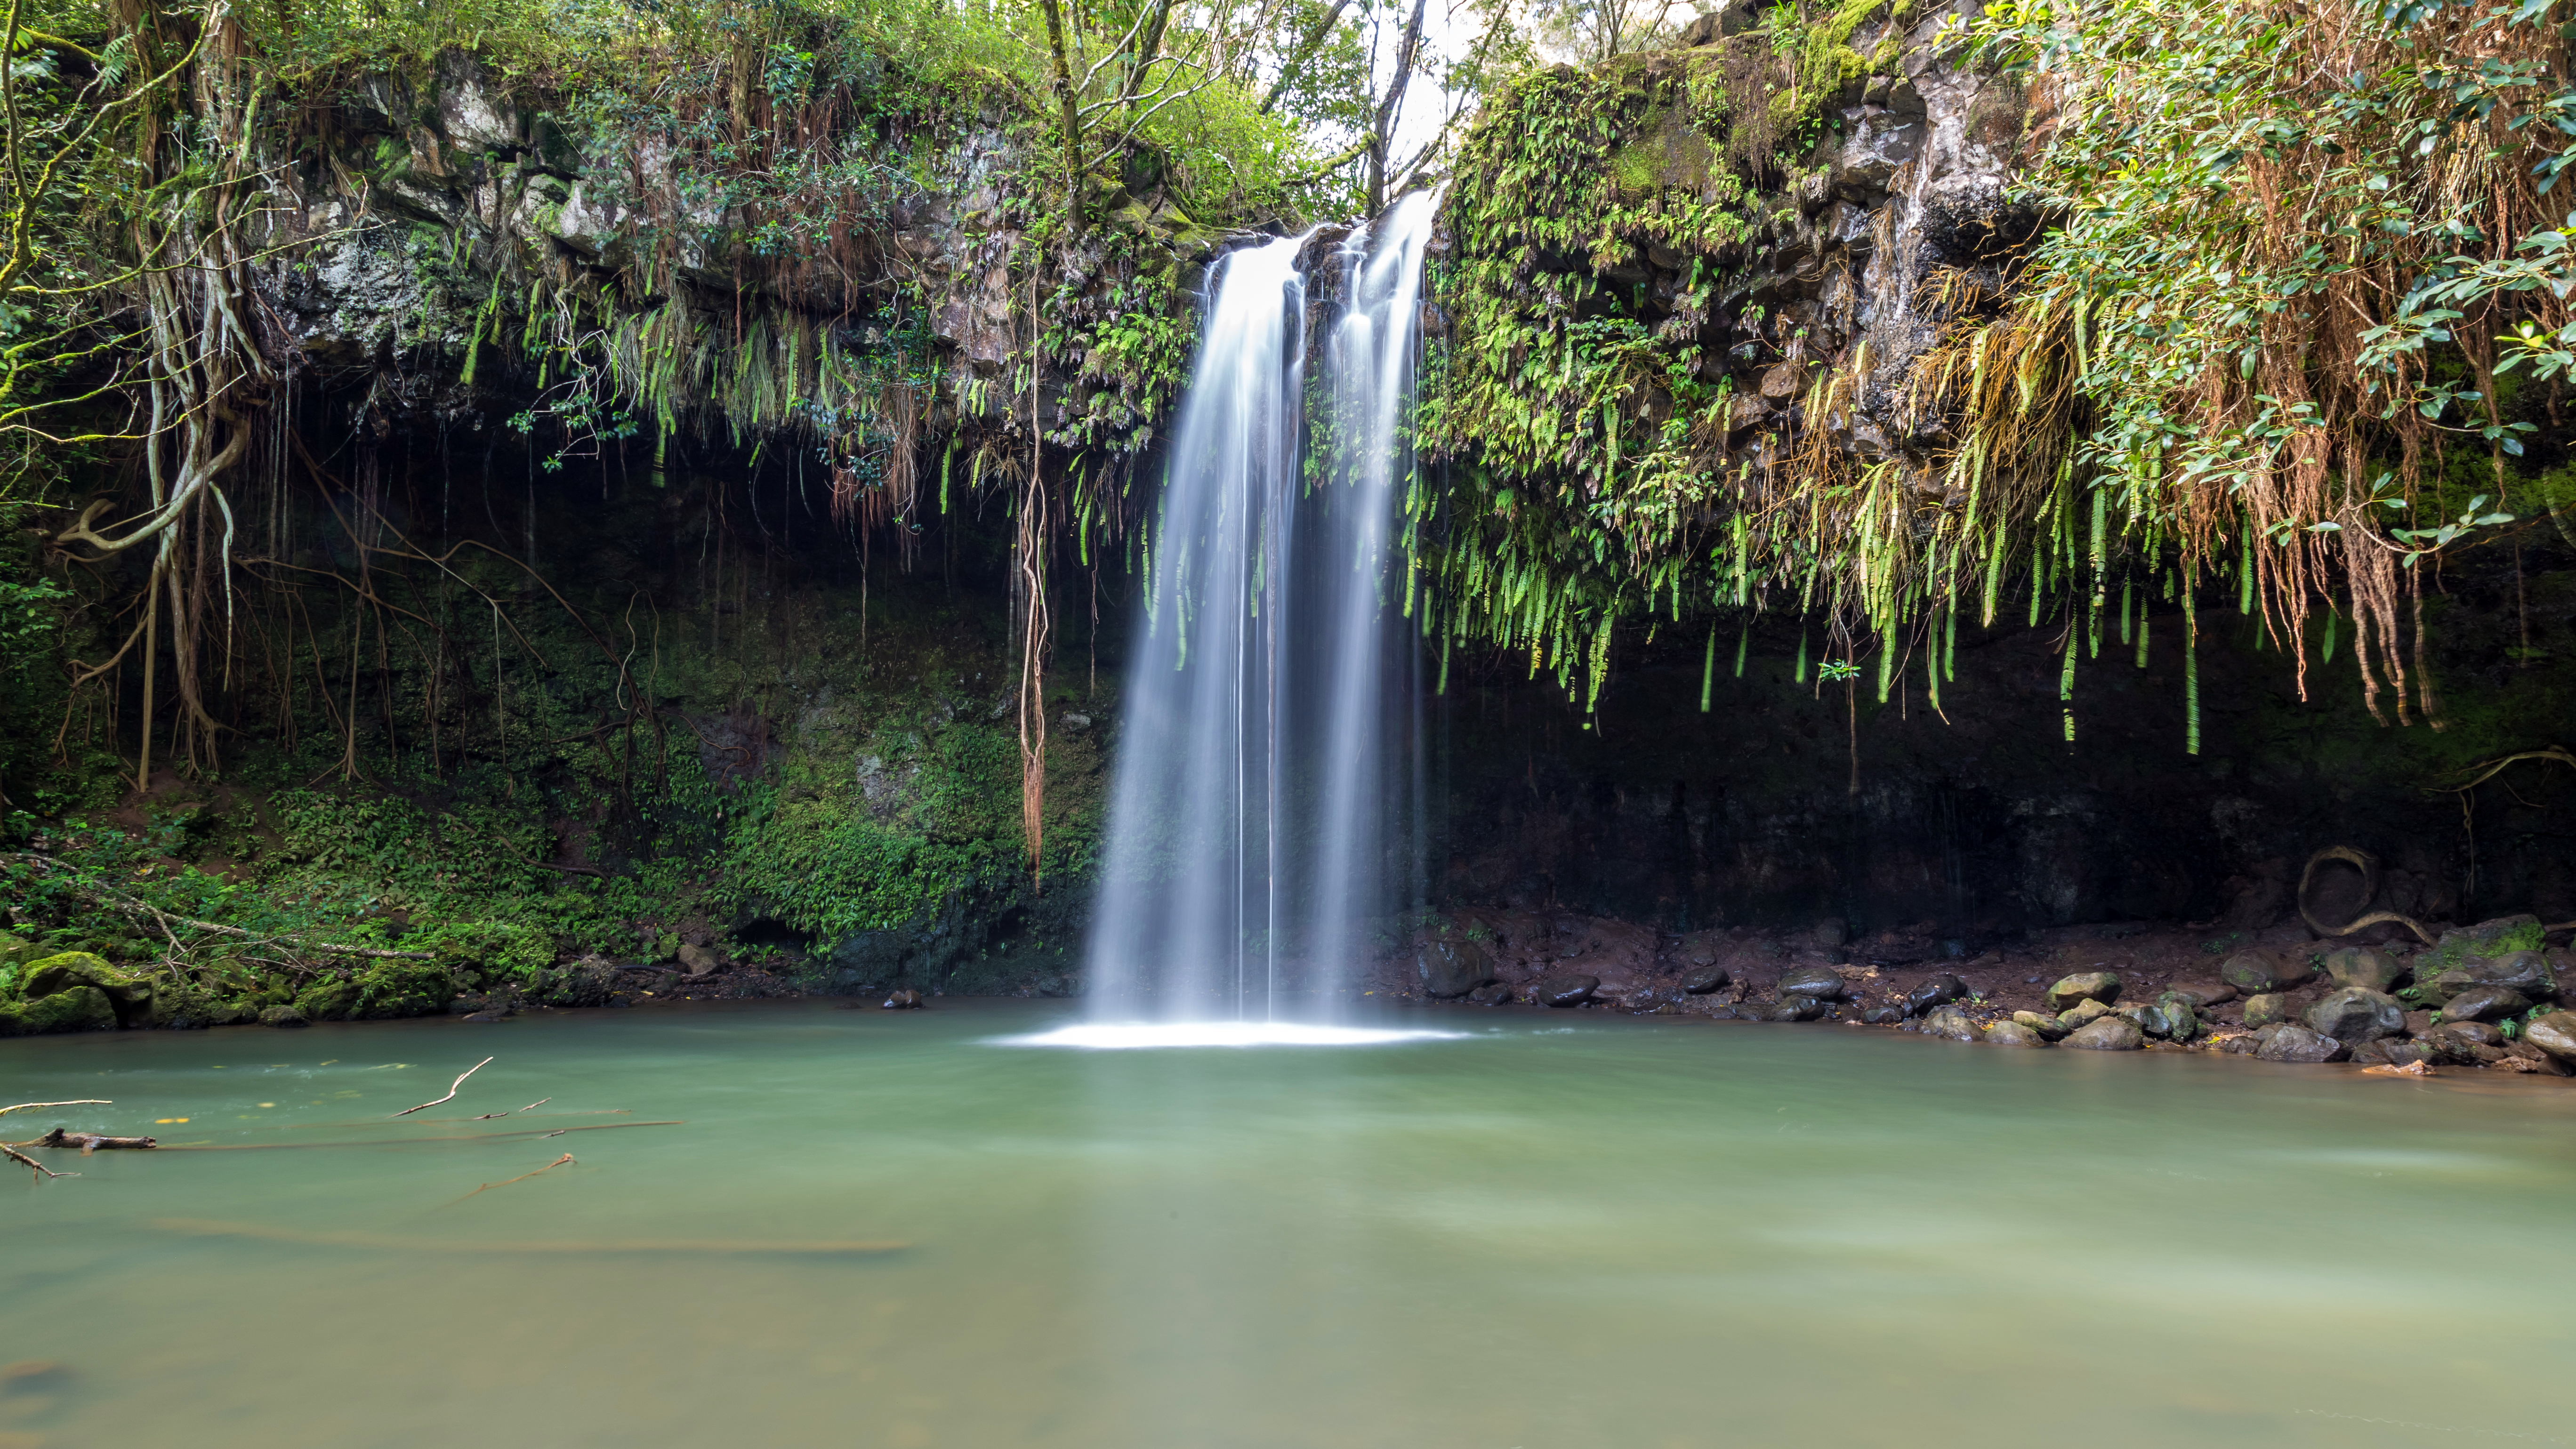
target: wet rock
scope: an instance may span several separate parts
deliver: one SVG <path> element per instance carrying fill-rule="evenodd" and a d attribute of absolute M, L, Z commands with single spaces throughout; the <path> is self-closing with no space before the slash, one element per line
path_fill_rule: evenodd
<path fill-rule="evenodd" d="M 2432 1030 L 2436 1024 L 2437 1013 L 2428 1009 L 2419 1009 L 2406 1012 L 2403 1019 L 2403 1032 L 2409 1036 L 2423 1036 Z"/>
<path fill-rule="evenodd" d="M 2524 1028 L 2522 1039 L 2562 1063 L 2576 1065 L 2576 1012 L 2560 1011 L 2533 1018 Z"/>
<path fill-rule="evenodd" d="M 1423 943 L 1417 954 L 1416 969 L 1425 994 L 1436 999 L 1451 999 L 1463 996 L 1496 980 L 1492 957 L 1474 941 L 1443 941 Z"/>
<path fill-rule="evenodd" d="M 894 1010 L 923 1009 L 925 1003 L 922 993 L 916 989 L 907 988 L 894 991 L 881 1003 L 881 1009 Z"/>
<path fill-rule="evenodd" d="M 288 1004 L 268 1007 L 259 1012 L 258 1021 L 265 1026 L 284 1028 L 302 1027 L 309 1023 L 303 1010 L 297 1006 Z"/>
<path fill-rule="evenodd" d="M 2214 1043 L 2214 1049 L 2224 1054 L 2254 1055 L 2259 1049 L 2260 1041 L 2253 1033 L 2234 1033 L 2217 1039 Z"/>
<path fill-rule="evenodd" d="M 1801 996 L 1830 1001 L 1842 999 L 1846 992 L 1846 986 L 1840 974 L 1827 966 L 1793 967 L 1781 975 L 1775 989 L 1775 995 L 1783 999 L 1793 996 Z"/>
<path fill-rule="evenodd" d="M 2349 1046 L 2397 1034 L 2403 1030 L 2404 1007 L 2396 999 L 2375 990 L 2349 986 L 2330 993 L 2308 1009 L 2303 1018 L 2306 1027 L 2320 1036 L 2332 1038 Z"/>
<path fill-rule="evenodd" d="M 1920 1014 L 1934 1007 L 1963 999 L 1969 995 L 1968 988 L 1957 976 L 1945 973 L 1931 978 L 1907 993 L 1903 999 L 1904 1008 L 1910 1014 Z"/>
<path fill-rule="evenodd" d="M 2445 1022 L 2434 1034 L 2453 1038 L 2475 1045 L 2499 1048 L 2506 1044 L 2507 1039 L 2501 1029 L 2481 1021 Z"/>
<path fill-rule="evenodd" d="M 2257 1058 L 2266 1061 L 2311 1064 L 2340 1060 L 2347 1050 L 2345 1043 L 2297 1024 L 2282 1024 L 2256 1053 Z"/>
<path fill-rule="evenodd" d="M 2038 1031 L 2017 1021 L 1994 1023 L 1985 1029 L 1982 1039 L 1989 1045 L 2009 1047 L 2041 1047 L 2047 1045 L 2047 1041 Z"/>
<path fill-rule="evenodd" d="M 1954 1005 L 1946 1005 L 1935 1008 L 1923 1018 L 1918 1028 L 1923 1034 L 1964 1042 L 1974 1042 L 1981 1039 L 1982 1030 L 1966 1011 Z"/>
<path fill-rule="evenodd" d="M 1541 1005 L 1567 1008 L 1579 1006 L 1591 998 L 1601 982 L 1598 977 L 1580 973 L 1559 973 L 1541 980 L 1533 990 L 1533 998 Z"/>
<path fill-rule="evenodd" d="M 2013 1020 L 2037 1033 L 2044 1039 L 2050 1041 L 2060 1040 L 2074 1029 L 2060 1018 L 2029 1010 L 2018 1010 L 2013 1015 Z"/>
<path fill-rule="evenodd" d="M 1817 1020 L 1825 1014 L 1827 1004 L 1814 998 L 1799 996 L 1781 998 L 1765 1011 L 1763 1019 L 1776 1022 L 1800 1022 Z"/>
<path fill-rule="evenodd" d="M 468 1023 L 485 1024 L 494 1024 L 506 1021 L 511 1014 L 506 1008 L 486 1008 L 465 1015 L 461 1020 Z"/>
<path fill-rule="evenodd" d="M 2413 1066 L 2418 1063 L 2434 1064 L 2440 1055 L 2435 1049 L 2422 1043 L 2392 1038 L 2385 1038 L 2367 1045 L 2367 1049 L 2377 1052 L 2386 1064 L 2401 1067 Z M 2354 1059 L 2359 1060 L 2359 1050 Z"/>
<path fill-rule="evenodd" d="M 1467 999 L 1478 1004 L 1495 1005 L 1507 1003 L 1512 1000 L 1513 993 L 1510 987 L 1496 983 L 1477 987 L 1467 993 Z"/>
<path fill-rule="evenodd" d="M 1707 995 L 1722 989 L 1731 983 L 1732 977 L 1727 968 L 1713 965 L 1701 967 L 1690 972 L 1683 978 L 1682 988 L 1688 995 Z"/>
<path fill-rule="evenodd" d="M 2237 988 L 2223 981 L 2203 979 L 2175 982 L 2168 990 L 2167 994 L 2180 998 L 2197 1010 L 2222 1004 L 2235 999 L 2239 994 Z"/>
<path fill-rule="evenodd" d="M 2400 1064 L 2392 1060 L 2391 1051 L 2403 1048 L 2411 1053 L 2420 1049 L 2417 1045 L 2399 1038 L 2382 1038 L 2363 1043 L 2353 1048 L 2345 1059 L 2352 1064 L 2364 1066 L 2379 1066 Z"/>
<path fill-rule="evenodd" d="M 2443 1006 L 2441 1014 L 2444 1023 L 2498 1021 L 2525 1011 L 2533 1004 L 2524 994 L 2508 986 L 2472 986 L 2451 997 Z"/>
<path fill-rule="evenodd" d="M 1908 1013 L 1899 1006 L 1882 1005 L 1869 1008 L 1861 1014 L 1860 1019 L 1865 1025 L 1900 1025 L 1908 1019 Z"/>
<path fill-rule="evenodd" d="M 717 954 L 703 946 L 684 943 L 677 948 L 677 957 L 687 975 L 695 977 L 709 974 L 719 969 L 722 963 Z"/>
<path fill-rule="evenodd" d="M 2070 1031 L 2079 1029 L 2103 1017 L 2113 1015 L 2113 1008 L 2098 1000 L 2087 999 L 2060 1013 L 2058 1019 Z"/>
<path fill-rule="evenodd" d="M 2515 1058 L 2530 1064 L 2533 1070 L 2557 1076 L 2576 1074 L 2576 1068 L 2544 1051 L 2526 1038 L 2509 1043 L 2505 1050 Z"/>
<path fill-rule="evenodd" d="M 2308 979 L 2315 973 L 2304 959 L 2294 961 L 2267 951 L 2244 951 L 2229 957 L 2220 969 L 2220 979 L 2248 996 L 2280 992 Z"/>
<path fill-rule="evenodd" d="M 2249 997 L 2244 1008 L 2243 1020 L 2246 1027 L 2253 1028 L 2287 1021 L 2293 1013 L 2293 1007 L 2287 995 L 2279 993 L 2263 993 Z"/>
<path fill-rule="evenodd" d="M 2117 973 L 2104 971 L 2069 974 L 2049 987 L 2048 1000 L 2050 1007 L 2063 1011 L 2087 1000 L 2108 1003 L 2116 1001 L 2122 982 Z"/>
<path fill-rule="evenodd" d="M 2152 1010 L 2155 1020 L 2151 1023 L 2140 1023 L 2149 1033 L 2170 1040 L 2188 1042 L 2200 1033 L 2200 1024 L 2191 1003 L 2174 993 L 2169 992 L 2162 994 Z"/>
<path fill-rule="evenodd" d="M 2062 1045 L 2070 1048 L 2101 1051 L 2125 1051 L 2142 1049 L 2143 1034 L 2137 1025 L 2119 1016 L 2105 1016 L 2077 1029 L 2064 1038 Z"/>
<path fill-rule="evenodd" d="M 2532 1000 L 2552 1000 L 2557 994 L 2557 983 L 2547 958 L 2541 951 L 2518 951 L 2490 959 L 2480 959 L 2441 971 L 2426 985 L 2425 995 L 2446 1007 L 2452 997 L 2478 987 L 2499 987 L 2513 990 Z"/>
<path fill-rule="evenodd" d="M 2410 974 L 2408 966 L 2390 953 L 2371 947 L 2342 948 L 2327 954 L 2323 963 L 2324 971 L 2338 988 L 2358 988 L 2381 993 L 2390 992 Z"/>

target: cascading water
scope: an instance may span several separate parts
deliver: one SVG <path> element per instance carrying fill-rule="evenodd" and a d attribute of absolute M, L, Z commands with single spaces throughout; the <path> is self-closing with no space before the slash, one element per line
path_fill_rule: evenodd
<path fill-rule="evenodd" d="M 1410 402 L 1423 256 L 1435 204 L 1416 193 L 1338 246 L 1344 303 L 1323 347 L 1328 415 L 1314 419 L 1321 456 L 1306 455 L 1307 276 L 1300 263 L 1312 234 L 1234 252 L 1214 271 L 1194 377 L 1182 403 L 1161 512 L 1150 534 L 1148 613 L 1130 663 L 1102 883 L 1088 954 L 1095 1020 L 1313 1017 L 1329 1013 L 1345 970 L 1366 947 L 1365 920 L 1386 904 L 1389 777 L 1387 673 L 1404 636 L 1390 616 L 1389 545 L 1399 482 L 1411 471 L 1403 421 Z"/>

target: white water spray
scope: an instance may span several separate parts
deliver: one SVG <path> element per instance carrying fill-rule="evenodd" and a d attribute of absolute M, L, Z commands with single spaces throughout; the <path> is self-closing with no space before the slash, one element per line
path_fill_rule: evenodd
<path fill-rule="evenodd" d="M 1161 512 L 1150 533 L 1149 610 L 1130 664 L 1104 868 L 1088 956 L 1095 1020 L 1259 1020 L 1326 1015 L 1367 946 L 1366 919 L 1385 909 L 1404 872 L 1389 869 L 1388 669 L 1404 638 L 1392 616 L 1400 595 L 1388 552 L 1399 488 L 1412 472 L 1404 422 L 1410 406 L 1423 254 L 1435 207 L 1416 193 L 1338 247 L 1345 302 L 1323 348 L 1329 415 L 1316 420 L 1324 453 L 1305 454 L 1307 236 L 1232 253 L 1212 275 L 1205 330 L 1174 440 Z"/>

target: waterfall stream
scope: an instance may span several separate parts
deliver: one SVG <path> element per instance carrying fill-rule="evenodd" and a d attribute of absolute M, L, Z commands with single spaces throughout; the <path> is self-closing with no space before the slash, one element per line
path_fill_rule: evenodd
<path fill-rule="evenodd" d="M 1320 416 L 1308 416 L 1309 233 L 1233 252 L 1211 271 L 1203 334 L 1173 444 L 1160 515 L 1151 529 L 1147 612 L 1129 663 L 1103 874 L 1087 958 L 1096 1019 L 1265 1019 L 1328 1016 L 1346 970 L 1368 948 L 1367 920 L 1388 908 L 1406 832 L 1396 823 L 1389 678 L 1405 645 L 1388 542 L 1411 454 L 1403 424 L 1411 401 L 1423 255 L 1435 208 L 1429 195 L 1413 194 L 1327 252 L 1340 281 L 1338 313 L 1321 342 Z"/>

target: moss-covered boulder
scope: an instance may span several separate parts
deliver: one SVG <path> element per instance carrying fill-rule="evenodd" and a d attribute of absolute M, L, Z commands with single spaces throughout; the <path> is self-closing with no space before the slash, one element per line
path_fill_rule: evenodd
<path fill-rule="evenodd" d="M 347 1012 L 354 1019 L 382 1019 L 431 1015 L 441 1012 L 457 994 L 454 979 L 447 967 L 438 962 L 376 961 L 354 978 L 355 993 Z"/>
<path fill-rule="evenodd" d="M 116 1009 L 105 993 L 87 983 L 75 983 L 37 1000 L 0 1004 L 0 1035 L 26 1035 L 92 1030 L 113 1030 L 119 1025 Z"/>
<path fill-rule="evenodd" d="M 110 1002 L 115 1020 L 127 1025 L 151 1025 L 158 982 L 152 976 L 123 970 L 94 953 L 65 951 L 27 964 L 19 983 L 19 995 L 31 1007 L 49 998 L 85 987 L 98 991 Z"/>
<path fill-rule="evenodd" d="M 354 982 L 333 977 L 323 979 L 308 986 L 298 994 L 292 1004 L 306 1021 L 326 1021 L 347 1019 L 359 996 L 359 989 Z M 264 1011 L 262 1020 L 268 1020 Z"/>

